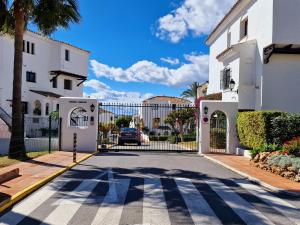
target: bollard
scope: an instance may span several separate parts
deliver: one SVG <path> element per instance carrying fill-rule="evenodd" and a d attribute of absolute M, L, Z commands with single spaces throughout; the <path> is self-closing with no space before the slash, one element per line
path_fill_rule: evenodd
<path fill-rule="evenodd" d="M 77 159 L 77 153 L 76 155 L 77 151 L 76 149 L 77 145 L 77 133 L 74 133 L 73 136 L 73 162 L 76 163 Z"/>

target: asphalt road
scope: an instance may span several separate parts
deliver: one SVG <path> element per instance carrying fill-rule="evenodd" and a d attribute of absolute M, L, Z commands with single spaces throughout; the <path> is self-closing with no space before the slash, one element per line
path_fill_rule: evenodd
<path fill-rule="evenodd" d="M 115 153 L 102 153 L 87 160 L 56 179 L 18 204 L 0 218 L 0 224 L 56 224 L 60 225 L 67 224 L 77 225 L 94 224 L 112 225 L 123 224 L 167 225 L 214 224 L 280 224 L 284 225 L 295 224 L 300 224 L 300 200 L 294 197 L 282 196 L 268 191 L 261 187 L 248 182 L 238 175 L 197 155 L 190 154 L 164 153 L 119 152 Z"/>

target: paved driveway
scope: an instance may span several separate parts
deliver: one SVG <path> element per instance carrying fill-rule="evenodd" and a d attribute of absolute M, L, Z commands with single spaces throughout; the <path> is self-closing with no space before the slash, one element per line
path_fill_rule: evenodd
<path fill-rule="evenodd" d="M 70 224 L 74 225 L 97 224 L 109 225 L 124 224 L 180 225 L 203 224 L 300 224 L 300 200 L 293 197 L 279 196 L 249 182 L 238 175 L 199 156 L 191 154 L 118 152 L 101 154 L 93 157 L 58 178 L 21 202 L 0 218 L 2 224 L 51 224 Z"/>

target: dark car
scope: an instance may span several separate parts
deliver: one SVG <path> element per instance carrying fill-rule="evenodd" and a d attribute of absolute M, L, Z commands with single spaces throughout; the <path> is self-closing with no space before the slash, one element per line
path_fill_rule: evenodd
<path fill-rule="evenodd" d="M 135 128 L 121 128 L 120 134 L 118 140 L 118 144 L 120 145 L 124 145 L 126 143 L 138 143 L 136 144 L 141 145 L 141 134 L 139 130 Z"/>

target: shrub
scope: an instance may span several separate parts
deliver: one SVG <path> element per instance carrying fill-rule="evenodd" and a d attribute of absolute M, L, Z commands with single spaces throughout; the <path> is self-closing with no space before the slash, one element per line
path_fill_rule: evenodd
<path fill-rule="evenodd" d="M 257 148 L 253 148 L 250 153 L 252 158 L 253 158 L 258 154 L 264 152 L 270 152 L 282 150 L 277 144 L 265 144 L 261 147 Z"/>
<path fill-rule="evenodd" d="M 186 142 L 196 141 L 196 136 L 194 135 L 184 135 L 183 137 L 183 141 Z"/>
<path fill-rule="evenodd" d="M 273 129 L 271 130 L 271 134 L 274 138 L 274 142 L 278 144 L 279 145 L 283 145 L 283 143 L 289 140 L 290 140 L 296 136 L 300 136 L 300 114 L 296 114 L 286 113 L 282 115 L 272 119 L 272 125 Z"/>
<path fill-rule="evenodd" d="M 294 138 L 291 140 L 286 142 L 283 147 L 284 152 L 288 154 L 295 154 L 300 152 L 300 138 L 298 137 L 299 138 Z"/>
<path fill-rule="evenodd" d="M 152 141 L 167 141 L 168 140 L 168 136 L 149 136 L 149 140 Z"/>
<path fill-rule="evenodd" d="M 273 119 L 284 114 L 283 112 L 273 111 L 256 111 L 252 112 L 242 112 L 238 114 L 237 123 L 237 128 L 239 140 L 241 145 L 245 147 L 250 149 L 259 148 L 270 143 L 273 143 L 273 137 L 271 133 L 272 128 L 272 119 Z"/>
<path fill-rule="evenodd" d="M 278 156 L 273 156 L 269 158 L 267 162 L 269 166 L 277 166 L 281 168 L 286 169 L 287 167 L 291 167 L 295 168 L 299 173 L 300 171 L 300 159 L 299 157 L 283 155 L 276 155 Z"/>

